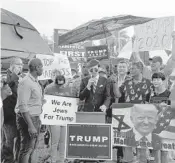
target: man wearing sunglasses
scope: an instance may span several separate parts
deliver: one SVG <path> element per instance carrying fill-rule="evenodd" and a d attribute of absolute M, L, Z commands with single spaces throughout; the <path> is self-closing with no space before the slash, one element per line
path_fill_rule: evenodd
<path fill-rule="evenodd" d="M 106 112 L 106 110 L 109 106 L 111 97 L 110 96 L 110 85 L 106 78 L 101 76 L 99 76 L 99 61 L 98 61 L 94 59 L 90 61 L 89 61 L 87 65 L 87 69 L 88 69 L 90 75 L 89 76 L 82 79 L 80 87 L 80 100 L 85 100 L 83 111 L 90 112 L 96 112 L 101 111 Z"/>

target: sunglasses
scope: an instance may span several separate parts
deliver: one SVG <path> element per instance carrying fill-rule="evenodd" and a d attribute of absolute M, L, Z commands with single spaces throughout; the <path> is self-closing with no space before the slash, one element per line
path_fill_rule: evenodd
<path fill-rule="evenodd" d="M 92 68 L 88 70 L 92 73 L 93 72 L 98 72 L 98 68 Z"/>

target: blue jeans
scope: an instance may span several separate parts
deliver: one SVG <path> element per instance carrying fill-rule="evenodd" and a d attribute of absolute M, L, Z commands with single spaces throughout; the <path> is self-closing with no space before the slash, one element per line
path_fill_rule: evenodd
<path fill-rule="evenodd" d="M 65 138 L 66 134 L 66 128 L 65 126 L 53 125 L 49 125 L 47 126 L 51 135 L 51 153 L 50 151 L 51 159 L 52 163 L 64 163 L 65 155 L 65 150 L 66 136 Z"/>
<path fill-rule="evenodd" d="M 30 163 L 32 158 L 33 153 L 36 148 L 38 142 L 38 138 L 31 138 L 28 131 L 28 126 L 24 119 L 23 118 L 20 114 L 17 114 L 16 123 L 17 121 L 17 127 L 19 131 L 20 135 L 20 148 L 18 160 L 18 163 Z M 40 124 L 41 124 L 39 116 L 34 116 L 36 117 L 31 117 L 33 123 L 35 127 L 38 132 L 38 136 L 39 135 L 40 129 Z"/>
<path fill-rule="evenodd" d="M 19 148 L 19 137 L 17 129 L 16 124 L 4 124 L 3 127 L 4 138 L 3 143 L 4 143 L 2 147 L 2 157 L 3 163 L 11 163 L 15 162 L 16 156 L 18 154 Z M 16 142 L 15 140 L 16 138 Z"/>

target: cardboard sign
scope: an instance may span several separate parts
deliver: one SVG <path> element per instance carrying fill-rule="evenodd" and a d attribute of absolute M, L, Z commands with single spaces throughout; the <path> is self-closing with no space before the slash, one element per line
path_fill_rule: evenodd
<path fill-rule="evenodd" d="M 106 45 L 102 45 L 100 46 L 96 46 L 86 47 L 86 56 L 88 61 L 92 59 L 102 60 L 103 59 L 107 59 L 108 57 L 108 46 Z"/>
<path fill-rule="evenodd" d="M 175 120 L 174 114 L 173 109 L 172 109 L 168 106 L 164 109 L 159 106 L 161 105 L 149 104 L 133 104 L 126 106 L 126 104 L 113 104 L 112 119 L 113 131 L 114 131 L 113 136 L 113 145 L 116 146 L 130 146 L 140 148 L 146 148 L 158 150 L 175 150 L 175 123 L 174 125 L 170 122 Z"/>
<path fill-rule="evenodd" d="M 111 125 L 109 124 L 104 125 L 98 124 L 91 124 L 93 125 L 87 124 L 68 124 L 67 127 L 67 135 L 66 154 L 66 158 L 71 159 L 91 160 L 110 160 L 112 159 L 112 155 L 111 132 Z"/>
<path fill-rule="evenodd" d="M 56 69 L 60 71 L 62 75 L 63 75 L 67 78 L 72 78 L 71 70 L 69 61 L 67 57 L 67 56 L 59 54 L 56 54 L 55 52 L 54 56 L 38 54 L 37 53 L 36 58 L 38 58 L 42 61 L 43 65 L 43 74 L 39 77 L 39 81 L 40 80 L 52 79 L 54 75 L 52 71 Z"/>
<path fill-rule="evenodd" d="M 79 62 L 77 61 L 81 62 L 85 62 L 86 61 L 85 54 L 85 48 L 83 46 L 73 45 L 64 45 L 62 46 L 58 46 L 58 52 L 63 55 L 66 55 L 68 57 L 69 61 L 74 62 Z"/>
<path fill-rule="evenodd" d="M 79 99 L 77 98 L 66 97 L 58 96 L 45 95 L 44 99 L 47 101 L 46 104 L 43 105 L 43 111 L 40 117 L 42 124 L 51 125 L 65 125 L 69 123 L 73 123 L 76 122 L 76 111 L 77 113 Z"/>
<path fill-rule="evenodd" d="M 134 27 L 135 33 L 136 39 L 135 37 L 133 50 L 134 52 L 145 51 L 159 50 L 170 49 L 171 47 L 172 39 L 172 35 L 171 37 L 174 27 L 174 17 L 167 17 L 163 18 L 159 18 L 148 22 Z"/>

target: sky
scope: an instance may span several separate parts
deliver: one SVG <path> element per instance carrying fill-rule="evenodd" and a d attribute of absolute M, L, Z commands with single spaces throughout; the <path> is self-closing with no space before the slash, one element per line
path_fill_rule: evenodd
<path fill-rule="evenodd" d="M 175 1 L 173 0 L 114 0 L 1 0 L 1 7 L 14 13 L 24 18 L 30 22 L 41 34 L 45 34 L 47 36 L 52 36 L 54 28 L 61 29 L 72 29 L 76 27 L 93 19 L 99 19 L 105 17 L 115 16 L 120 15 L 131 15 L 148 17 L 152 17 L 157 18 L 155 17 L 175 16 L 175 11 L 174 7 Z"/>

